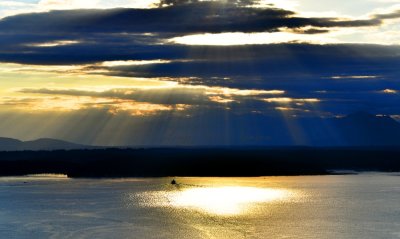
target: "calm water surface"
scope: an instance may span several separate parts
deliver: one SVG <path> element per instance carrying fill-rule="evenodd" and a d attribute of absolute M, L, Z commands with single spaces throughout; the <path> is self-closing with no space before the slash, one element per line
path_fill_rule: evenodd
<path fill-rule="evenodd" d="M 52 176 L 30 177 L 0 178 L 0 238 L 172 238 L 230 238 L 400 238 L 400 176 L 392 174 L 361 174 L 363 175 L 288 177 L 234 178 L 178 178 L 179 186 L 169 185 L 170 179 L 140 179 L 108 180 L 70 179 Z"/>

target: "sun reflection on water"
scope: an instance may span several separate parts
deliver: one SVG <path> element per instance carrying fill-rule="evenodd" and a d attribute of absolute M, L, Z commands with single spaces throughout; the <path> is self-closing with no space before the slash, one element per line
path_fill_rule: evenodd
<path fill-rule="evenodd" d="M 170 204 L 175 207 L 190 208 L 199 209 L 211 213 L 221 215 L 229 215 L 240 214 L 248 210 L 252 204 L 273 201 L 285 198 L 288 196 L 287 192 L 283 190 L 254 188 L 250 187 L 219 187 L 215 188 L 194 188 L 185 190 L 181 192 L 169 195 Z"/>
<path fill-rule="evenodd" d="M 256 205 L 260 203 L 267 203 L 285 200 L 291 197 L 292 193 L 290 191 L 282 189 L 275 189 L 251 187 L 233 186 L 225 186 L 221 187 L 207 187 L 189 188 L 178 190 L 162 192 L 156 192 L 146 195 L 142 198 L 145 206 L 167 207 L 183 209 L 195 210 L 211 214 L 223 216 L 231 216 L 248 213 L 251 213 Z"/>

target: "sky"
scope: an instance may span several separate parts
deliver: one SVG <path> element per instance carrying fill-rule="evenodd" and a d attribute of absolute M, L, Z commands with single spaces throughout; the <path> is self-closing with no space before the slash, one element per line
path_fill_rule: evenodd
<path fill-rule="evenodd" d="M 366 112 L 376 115 L 386 115 L 400 121 L 400 4 L 393 0 L 342 0 L 327 2 L 312 0 L 231 0 L 209 1 L 185 0 L 87 0 L 9 0 L 0 2 L 0 136 L 27 140 L 50 137 L 86 144 L 105 145 L 188 145 L 307 144 L 310 132 L 304 126 L 317 122 L 324 134 L 336 134 L 329 126 L 324 128 L 323 119 L 340 118 L 356 112 Z"/>

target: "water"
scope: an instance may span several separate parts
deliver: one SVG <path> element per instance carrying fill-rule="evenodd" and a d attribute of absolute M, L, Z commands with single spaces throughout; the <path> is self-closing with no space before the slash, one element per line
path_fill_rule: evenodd
<path fill-rule="evenodd" d="M 155 179 L 94 180 L 84 179 L 69 179 L 52 175 L 33 177 L 0 178 L 0 238 L 170 238 L 230 238 L 400 238 L 400 176 L 392 174 L 361 174 L 363 175 L 288 177 L 238 178 L 178 178 L 178 186 L 171 185 L 169 178 Z"/>

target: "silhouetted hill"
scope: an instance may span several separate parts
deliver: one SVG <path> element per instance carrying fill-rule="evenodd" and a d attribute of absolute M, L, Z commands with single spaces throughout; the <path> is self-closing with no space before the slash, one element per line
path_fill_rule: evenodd
<path fill-rule="evenodd" d="M 339 134 L 340 134 L 343 145 L 352 146 L 389 146 L 400 145 L 400 123 L 388 116 L 377 116 L 361 112 L 356 113 L 348 115 L 347 117 L 341 118 L 336 119 L 334 123 L 337 128 Z"/>
<path fill-rule="evenodd" d="M 3 150 L 12 149 L 10 150 L 20 148 L 23 143 L 24 142 L 15 139 L 7 138 L 0 137 L 0 150 L 5 151 Z"/>
<path fill-rule="evenodd" d="M 92 149 L 96 147 L 83 145 L 68 142 L 60 140 L 50 139 L 45 138 L 31 141 L 22 141 L 14 139 L 8 138 L 0 138 L 0 151 L 22 151 L 29 150 L 33 151 L 48 150 L 62 150 L 85 149 Z"/>

